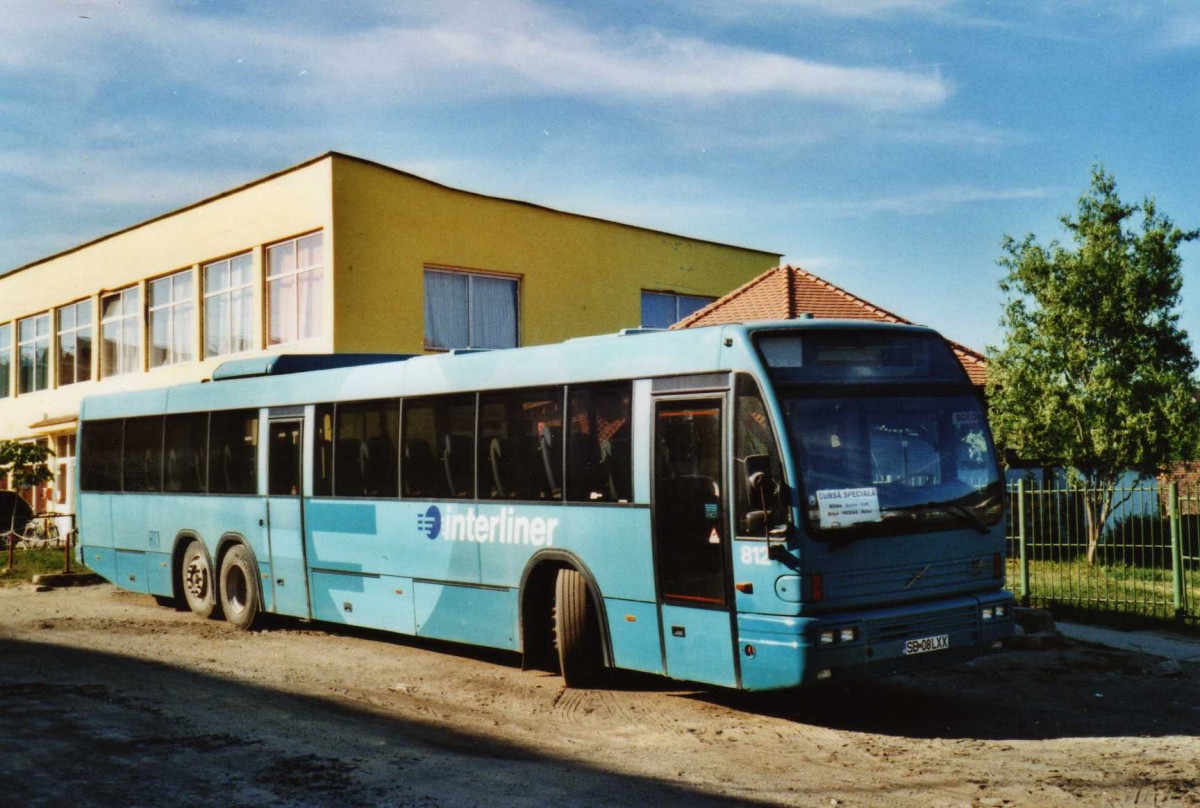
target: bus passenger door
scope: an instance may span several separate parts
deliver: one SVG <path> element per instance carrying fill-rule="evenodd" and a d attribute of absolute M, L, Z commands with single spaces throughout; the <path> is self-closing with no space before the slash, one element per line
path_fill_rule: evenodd
<path fill-rule="evenodd" d="M 655 402 L 653 508 L 655 555 L 666 673 L 673 678 L 736 687 L 737 680 L 728 578 L 730 543 L 724 455 L 723 398 L 706 396 L 659 400 Z"/>
<path fill-rule="evenodd" d="M 273 602 L 277 613 L 308 618 L 310 614 L 303 523 L 302 493 L 303 421 L 299 418 L 273 419 L 269 421 L 267 454 L 268 480 L 267 512 L 271 578 L 274 594 Z"/>

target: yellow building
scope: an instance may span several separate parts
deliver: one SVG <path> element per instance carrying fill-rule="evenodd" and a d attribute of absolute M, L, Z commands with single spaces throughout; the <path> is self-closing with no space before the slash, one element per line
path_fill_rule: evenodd
<path fill-rule="evenodd" d="M 154 387 L 207 378 L 222 361 L 265 353 L 402 352 L 541 344 L 638 325 L 667 326 L 779 262 L 780 255 L 660 232 L 454 189 L 366 160 L 331 152 L 283 171 L 0 275 L 0 439 L 45 440 L 56 453 L 54 489 L 32 494 L 36 510 L 71 511 L 75 422 L 82 397 L 98 393 Z"/>

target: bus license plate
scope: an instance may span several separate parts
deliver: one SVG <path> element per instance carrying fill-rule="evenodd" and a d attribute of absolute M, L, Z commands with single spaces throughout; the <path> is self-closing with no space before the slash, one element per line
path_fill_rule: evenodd
<path fill-rule="evenodd" d="M 906 641 L 904 648 L 904 655 L 912 655 L 949 649 L 949 635 L 938 635 L 936 636 L 928 637 Z"/>

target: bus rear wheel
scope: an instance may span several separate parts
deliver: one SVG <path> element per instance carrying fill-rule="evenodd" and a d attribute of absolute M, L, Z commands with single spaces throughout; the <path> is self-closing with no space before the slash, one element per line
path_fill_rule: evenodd
<path fill-rule="evenodd" d="M 260 612 L 260 605 L 254 561 L 250 553 L 244 545 L 237 545 L 229 549 L 222 559 L 220 577 L 220 600 L 226 620 L 237 629 L 248 630 L 252 627 Z"/>
<path fill-rule="evenodd" d="M 180 583 L 187 605 L 194 614 L 206 619 L 214 616 L 217 606 L 216 594 L 214 590 L 214 576 L 207 555 L 201 542 L 193 539 L 186 547 L 180 571 Z"/>
<path fill-rule="evenodd" d="M 555 583 L 555 604 L 553 612 L 554 638 L 561 672 L 567 687 L 586 687 L 594 684 L 599 677 L 601 665 L 598 619 L 595 606 L 590 597 L 585 579 L 579 570 L 565 568 L 558 571 Z"/>

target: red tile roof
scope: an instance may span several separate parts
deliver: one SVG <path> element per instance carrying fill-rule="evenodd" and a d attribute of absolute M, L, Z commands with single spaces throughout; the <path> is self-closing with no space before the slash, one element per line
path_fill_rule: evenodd
<path fill-rule="evenodd" d="M 771 269 L 680 321 L 672 328 L 683 328 L 759 320 L 795 319 L 805 313 L 817 318 L 840 319 L 865 319 L 896 323 L 911 324 L 909 320 L 887 311 L 845 290 L 798 267 L 784 265 Z M 951 345 L 973 384 L 981 387 L 987 383 L 986 360 L 981 353 L 951 341 Z"/>

